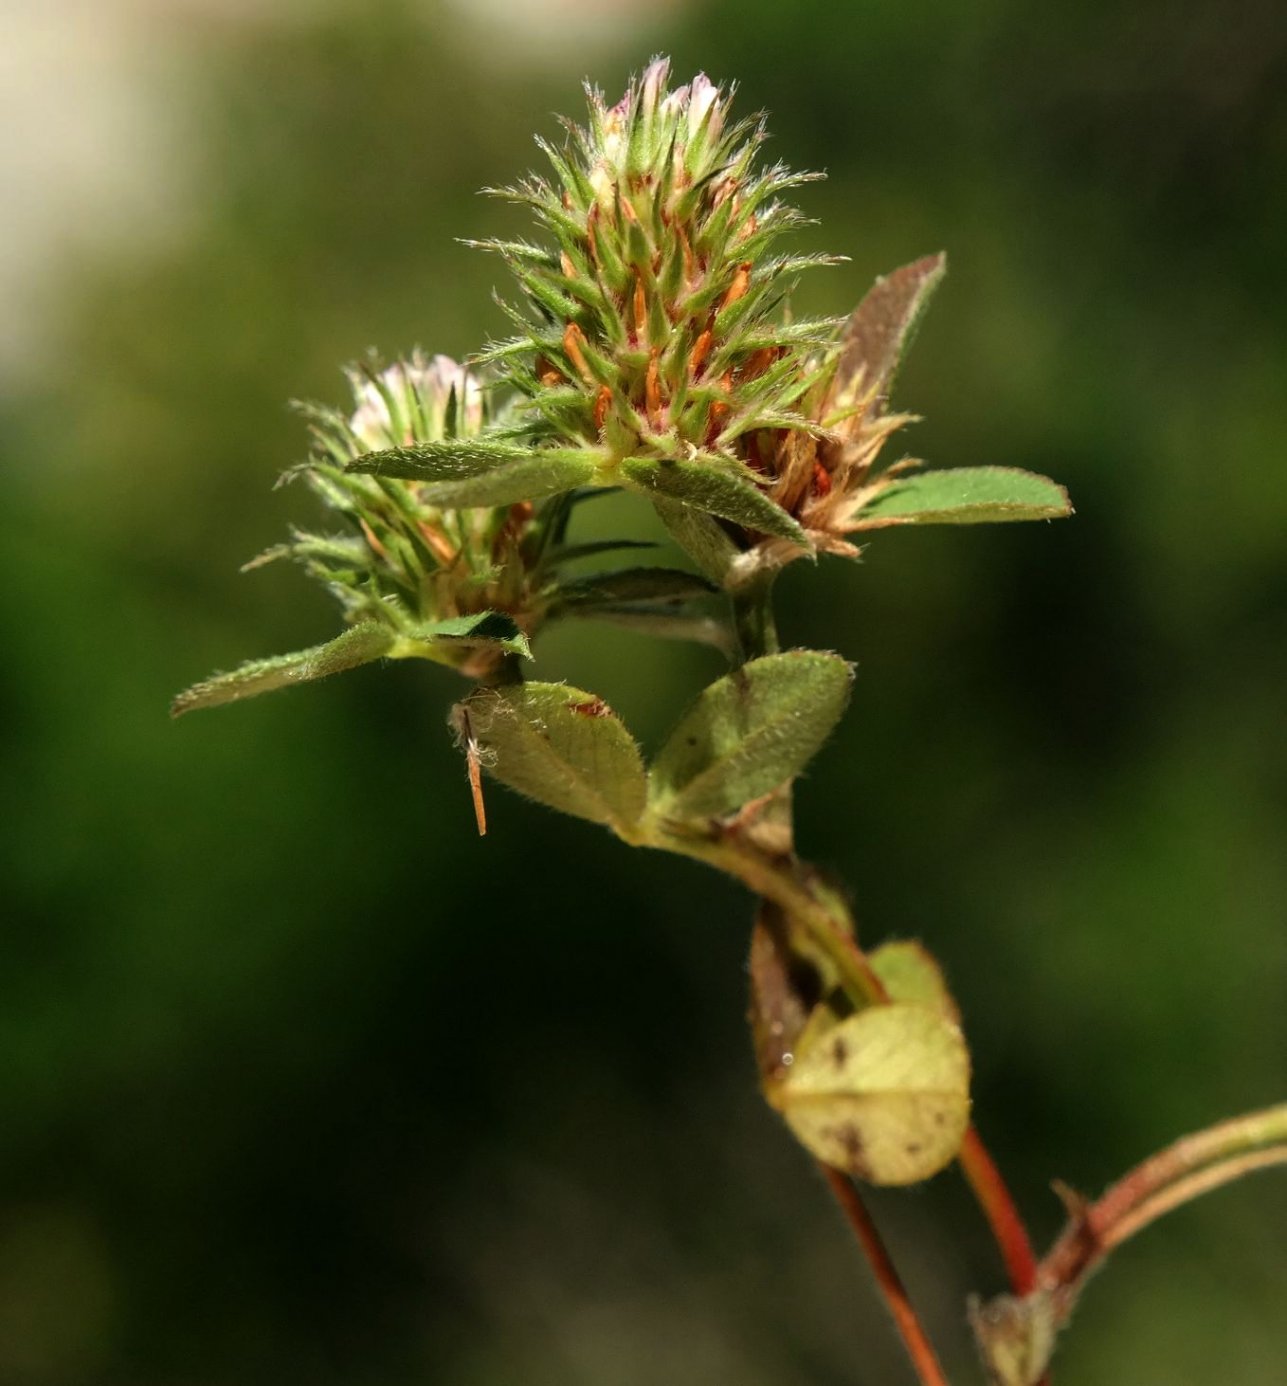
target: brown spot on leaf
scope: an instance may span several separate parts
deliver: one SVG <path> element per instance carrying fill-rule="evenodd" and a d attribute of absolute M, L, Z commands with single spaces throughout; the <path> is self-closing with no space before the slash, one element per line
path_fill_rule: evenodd
<path fill-rule="evenodd" d="M 566 706 L 573 712 L 582 716 L 598 718 L 612 716 L 611 710 L 605 702 L 597 697 L 586 701 L 570 701 Z"/>
<path fill-rule="evenodd" d="M 830 1128 L 822 1134 L 829 1140 L 835 1142 L 844 1153 L 844 1168 L 852 1173 L 864 1174 L 867 1168 L 864 1156 L 864 1141 L 853 1123 L 847 1122 Z"/>

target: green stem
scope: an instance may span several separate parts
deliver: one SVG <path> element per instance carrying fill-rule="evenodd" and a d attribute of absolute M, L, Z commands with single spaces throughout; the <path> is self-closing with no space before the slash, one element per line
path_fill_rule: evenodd
<path fill-rule="evenodd" d="M 780 648 L 773 611 L 772 592 L 777 573 L 770 570 L 730 594 L 735 630 L 740 648 L 739 664 L 765 655 L 777 653 Z"/>
<path fill-rule="evenodd" d="M 808 870 L 795 860 L 769 856 L 737 838 L 718 839 L 702 836 L 686 836 L 662 829 L 647 839 L 646 844 L 702 861 L 744 882 L 753 892 L 779 906 L 792 927 L 804 932 L 817 950 L 833 964 L 838 980 L 858 1007 L 888 1000 L 883 985 L 853 937 L 851 921 L 837 898 L 823 894 L 810 882 Z"/>

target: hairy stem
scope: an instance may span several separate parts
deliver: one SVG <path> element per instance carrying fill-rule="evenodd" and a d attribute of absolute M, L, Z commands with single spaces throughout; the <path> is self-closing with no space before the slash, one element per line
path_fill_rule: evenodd
<path fill-rule="evenodd" d="M 741 653 L 740 663 L 769 654 L 777 653 L 780 647 L 776 628 L 772 599 L 772 591 L 777 573 L 771 570 L 730 594 L 735 629 Z"/>
<path fill-rule="evenodd" d="M 882 983 L 853 937 L 850 920 L 837 899 L 819 891 L 811 881 L 807 869 L 790 859 L 776 858 L 733 836 L 719 839 L 661 829 L 649 844 L 705 862 L 742 881 L 757 895 L 778 905 L 794 929 L 804 931 L 817 949 L 831 960 L 841 983 L 859 1005 L 877 1004 L 888 999 Z"/>

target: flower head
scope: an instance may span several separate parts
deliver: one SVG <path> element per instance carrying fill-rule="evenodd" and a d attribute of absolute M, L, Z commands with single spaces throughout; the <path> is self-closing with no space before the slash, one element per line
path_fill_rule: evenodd
<path fill-rule="evenodd" d="M 758 164 L 764 132 L 762 119 L 730 120 L 731 93 L 702 76 L 671 90 L 668 63 L 659 58 L 611 105 L 592 89 L 586 126 L 567 125 L 568 139 L 562 150 L 540 140 L 554 177 L 530 177 L 505 194 L 529 205 L 555 245 L 484 241 L 505 258 L 518 280 L 524 303 L 509 310 L 520 334 L 483 354 L 522 400 L 513 424 L 529 444 L 579 449 L 595 481 L 644 492 L 661 501 L 684 505 L 809 546 L 797 523 L 773 499 L 772 440 L 782 430 L 820 437 L 821 429 L 803 412 L 821 365 L 818 355 L 835 342 L 837 321 L 785 321 L 783 305 L 800 271 L 830 261 L 828 256 L 782 257 L 770 253 L 778 238 L 804 220 L 781 195 L 816 176 Z"/>
<path fill-rule="evenodd" d="M 491 611 L 505 613 L 530 632 L 535 602 L 521 548 L 535 516 L 531 504 L 443 510 L 426 499 L 422 483 L 354 474 L 344 468 L 358 457 L 478 435 L 485 423 L 484 397 L 477 378 L 450 357 L 416 354 L 384 368 L 373 359 L 347 368 L 354 406 L 351 414 L 313 405 L 303 405 L 315 442 L 313 458 L 299 470 L 329 509 L 343 519 L 347 532 L 335 536 L 301 532 L 265 557 L 293 556 L 335 593 L 350 621 L 375 618 L 409 634 L 427 622 Z"/>
<path fill-rule="evenodd" d="M 498 442 L 524 446 L 550 463 L 540 473 L 541 494 L 591 481 L 648 494 L 678 539 L 708 575 L 731 587 L 798 557 L 824 552 L 857 554 L 849 536 L 859 530 L 950 515 L 954 521 L 1035 518 L 1067 513 L 1067 497 L 1056 488 L 991 468 L 951 474 L 955 483 L 930 482 L 929 493 L 904 479 L 910 460 L 880 468 L 881 448 L 912 416 L 891 410 L 888 390 L 912 328 L 943 271 L 942 257 L 929 257 L 880 280 L 850 320 L 791 320 L 785 303 L 799 272 L 833 259 L 770 254 L 777 239 L 803 221 L 781 194 L 815 176 L 759 164 L 763 121 L 731 119 L 731 93 L 702 75 L 672 90 L 668 61 L 657 58 L 611 106 L 591 88 L 587 125 L 568 124 L 562 149 L 539 140 L 553 175 L 529 177 L 504 194 L 529 205 L 553 244 L 483 242 L 504 257 L 518 280 L 523 302 L 508 310 L 519 334 L 484 353 L 520 401 Z M 514 467 L 515 494 L 525 475 Z"/>
<path fill-rule="evenodd" d="M 383 657 L 431 659 L 483 680 L 495 676 L 508 658 L 528 653 L 528 639 L 547 609 L 541 560 L 544 547 L 531 503 L 443 510 L 428 500 L 417 482 L 358 475 L 346 469 L 355 458 L 469 438 L 486 426 L 484 403 L 478 380 L 450 357 L 416 354 L 385 367 L 374 358 L 346 369 L 354 401 L 349 412 L 312 404 L 298 406 L 309 419 L 314 445 L 310 461 L 286 473 L 286 479 L 302 476 L 344 528 L 334 534 L 296 530 L 288 543 L 273 548 L 246 566 L 255 567 L 281 557 L 293 558 L 330 589 L 340 602 L 349 629 L 328 644 L 284 656 L 252 662 L 193 686 L 174 701 L 175 715 L 321 677 Z"/>

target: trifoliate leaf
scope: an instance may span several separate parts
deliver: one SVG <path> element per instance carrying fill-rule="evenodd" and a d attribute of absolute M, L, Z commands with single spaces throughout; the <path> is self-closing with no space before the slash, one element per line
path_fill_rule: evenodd
<path fill-rule="evenodd" d="M 969 1055 L 959 1029 L 939 1012 L 918 1005 L 894 1004 L 872 1007 L 849 1016 L 827 1030 L 813 1046 L 796 1053 L 785 1080 L 769 1089 L 769 1096 L 802 1144 L 821 1161 L 878 1185 L 906 1185 L 932 1177 L 956 1156 L 969 1124 Z"/>
<path fill-rule="evenodd" d="M 453 720 L 463 736 L 475 744 L 485 771 L 512 789 L 562 812 L 609 826 L 627 836 L 642 815 L 646 799 L 646 780 L 639 749 L 621 721 L 604 702 L 592 694 L 562 684 L 530 683 L 510 688 L 478 691 L 456 709 Z"/>
<path fill-rule="evenodd" d="M 932 471 L 894 481 L 879 491 L 855 516 L 852 528 L 862 530 L 909 524 L 967 524 L 1063 518 L 1073 513 L 1066 489 L 1044 476 L 1009 467 L 982 467 Z"/>
<path fill-rule="evenodd" d="M 925 257 L 878 279 L 850 317 L 844 336 L 828 407 L 842 402 L 845 392 L 855 388 L 864 395 L 871 391 L 880 399 L 887 398 L 898 368 L 909 347 L 932 294 L 946 273 L 946 257 L 942 253 Z"/>
<path fill-rule="evenodd" d="M 620 463 L 619 474 L 624 485 L 641 493 L 683 503 L 697 510 L 726 519 L 754 531 L 793 541 L 802 548 L 809 549 L 809 541 L 798 523 L 780 506 L 764 493 L 749 474 L 741 475 L 727 464 L 715 460 L 677 461 L 631 458 Z"/>
<path fill-rule="evenodd" d="M 177 717 L 192 710 L 216 706 L 295 684 L 316 680 L 368 663 L 389 653 L 398 638 L 392 628 L 372 622 L 354 626 L 330 642 L 290 654 L 247 662 L 230 672 L 213 676 L 178 695 L 171 704 L 171 715 Z"/>
<path fill-rule="evenodd" d="M 917 1004 L 938 1011 L 955 1024 L 959 1024 L 960 1014 L 937 960 L 916 940 L 898 940 L 883 944 L 868 954 L 868 962 L 879 978 L 892 1001 Z"/>
<path fill-rule="evenodd" d="M 588 483 L 594 476 L 601 459 L 593 449 L 525 448 L 509 442 L 466 438 L 369 453 L 351 462 L 345 470 L 422 483 L 420 501 L 446 509 L 508 505 L 523 500 L 538 499 Z"/>
<path fill-rule="evenodd" d="M 753 660 L 706 688 L 672 733 L 655 760 L 650 773 L 651 809 L 664 818 L 683 820 L 725 815 L 768 793 L 797 775 L 830 734 L 847 704 L 852 676 L 851 666 L 837 655 L 812 651 L 794 651 Z"/>

